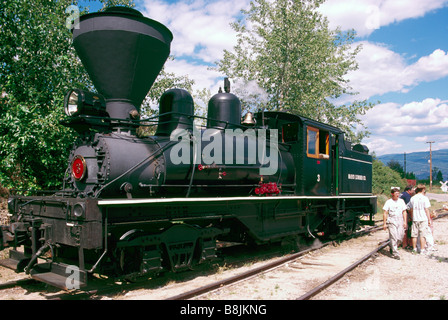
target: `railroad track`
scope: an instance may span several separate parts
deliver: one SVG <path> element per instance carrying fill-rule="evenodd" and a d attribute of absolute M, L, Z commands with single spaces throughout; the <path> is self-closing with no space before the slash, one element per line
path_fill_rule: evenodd
<path fill-rule="evenodd" d="M 327 288 L 339 280 L 344 276 L 355 268 L 369 259 L 390 244 L 388 239 L 382 243 L 375 249 L 366 255 L 332 277 L 323 283 L 304 294 L 295 300 L 307 300 L 311 298 L 323 290 Z"/>
<path fill-rule="evenodd" d="M 274 261 L 233 276 L 183 293 L 170 297 L 165 300 L 186 300 L 214 291 L 212 290 L 221 289 L 226 286 L 251 278 L 263 273 L 268 272 L 284 265 L 290 262 L 292 262 L 312 252 L 323 248 L 334 243 L 330 241 L 296 253 L 288 255 Z M 346 272 L 340 275 L 337 275 L 339 278 L 360 264 L 368 259 L 375 253 L 388 245 L 388 240 L 386 244 L 382 243 L 379 248 L 371 252 L 369 256 L 365 256 L 361 262 L 356 261 L 355 266 L 350 266 L 352 269 L 347 268 Z M 368 228 L 353 235 L 349 238 L 359 237 L 382 229 L 382 226 L 376 226 L 374 227 Z M 307 263 L 311 265 L 316 263 Z M 327 286 L 326 284 L 321 290 Z M 319 289 L 315 292 L 321 291 Z"/>
<path fill-rule="evenodd" d="M 166 300 L 185 300 L 197 297 L 205 296 L 215 290 L 222 290 L 227 286 L 255 277 L 263 273 L 267 273 L 291 262 L 297 261 L 297 260 L 311 252 L 321 249 L 330 244 L 329 242 L 312 249 L 305 250 L 285 257 L 268 264 L 264 265 L 234 276 L 195 289 L 169 298 Z M 384 240 L 379 242 L 377 247 L 372 250 L 368 253 L 325 281 L 314 287 L 296 298 L 296 300 L 307 300 L 313 297 L 323 290 L 327 288 L 342 278 L 348 273 L 377 254 L 380 251 L 389 245 L 389 240 Z M 357 236 L 368 234 L 382 229 L 382 225 L 366 229 L 356 235 Z M 327 266 L 331 266 L 331 264 L 320 262 L 309 262 L 303 261 L 300 263 L 304 265 Z M 448 215 L 446 210 L 441 209 L 436 211 L 437 215 L 436 219 L 444 217 Z M 204 297 L 204 298 L 209 298 L 213 299 L 214 297 Z M 238 291 L 238 289 L 234 289 L 234 291 Z M 215 297 L 219 299 L 219 295 Z"/>
<path fill-rule="evenodd" d="M 276 269 L 301 258 L 316 250 L 321 249 L 333 243 L 334 242 L 328 242 L 316 247 L 292 254 L 280 258 L 271 263 L 265 264 L 242 273 L 207 285 L 187 292 L 169 297 L 167 300 L 182 300 L 191 299 L 212 292 L 213 290 L 222 289 L 230 285 L 256 276 L 261 273 Z M 45 297 L 48 299 L 92 299 L 90 298 L 99 299 L 105 295 L 117 294 L 138 289 L 145 289 L 149 286 L 144 283 L 130 283 L 117 286 L 109 285 L 100 285 L 95 288 L 77 292 L 65 293 L 59 293 Z M 308 292 L 298 297 L 299 300 L 309 299 L 344 276 L 344 275 L 352 270 L 357 266 L 366 261 L 377 252 L 386 247 L 389 243 L 382 241 L 379 246 L 366 255 L 326 281 L 320 284 Z M 0 290 L 20 286 L 33 285 L 36 280 L 29 278 L 25 278 L 0 284 Z M 359 237 L 382 229 L 382 225 L 377 227 L 368 228 L 350 237 L 351 238 Z M 302 265 L 325 265 L 325 263 L 301 261 Z M 448 215 L 447 211 L 442 211 L 438 213 L 439 218 Z"/>
<path fill-rule="evenodd" d="M 156 287 L 149 282 L 158 280 L 156 278 L 148 281 L 143 281 L 135 283 L 123 283 L 118 285 L 111 281 L 98 281 L 93 285 L 86 289 L 69 292 L 51 292 L 45 295 L 45 299 L 58 300 L 71 300 L 94 299 L 99 299 L 103 296 L 110 295 L 124 294 L 131 291 L 141 289 L 146 289 Z M 175 299 L 188 299 L 199 294 L 201 290 L 204 292 L 212 290 L 211 289 L 225 286 L 240 280 L 281 265 L 317 249 L 316 247 L 309 249 L 282 257 L 278 259 L 274 262 L 249 271 L 240 275 L 225 280 L 220 283 L 204 288 L 200 289 L 196 292 L 187 293 L 182 297 L 181 295 Z M 276 249 L 271 248 L 257 248 L 257 253 L 250 252 L 250 258 L 233 257 L 229 260 L 227 256 L 223 263 L 235 266 L 240 266 L 245 264 L 277 257 L 282 254 Z M 15 281 L 10 281 L 6 283 L 0 284 L 0 290 L 9 288 L 33 285 L 42 285 L 40 283 L 31 278 L 26 278 Z M 357 237 L 371 231 L 368 231 L 362 231 L 354 234 L 349 238 Z M 317 247 L 322 248 L 333 242 L 329 242 Z"/>

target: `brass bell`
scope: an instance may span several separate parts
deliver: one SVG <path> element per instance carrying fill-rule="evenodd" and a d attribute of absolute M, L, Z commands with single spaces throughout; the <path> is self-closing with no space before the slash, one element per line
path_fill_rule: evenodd
<path fill-rule="evenodd" d="M 242 124 L 245 125 L 250 126 L 254 126 L 256 124 L 256 120 L 254 118 L 253 114 L 251 112 L 247 112 L 243 119 Z"/>

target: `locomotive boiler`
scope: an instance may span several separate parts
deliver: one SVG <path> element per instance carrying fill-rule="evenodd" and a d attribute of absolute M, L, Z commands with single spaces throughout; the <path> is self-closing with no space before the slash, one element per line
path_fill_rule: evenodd
<path fill-rule="evenodd" d="M 372 195 L 372 159 L 364 145 L 353 145 L 344 139 L 344 132 L 335 127 L 300 116 L 281 112 L 260 112 L 242 117 L 240 100 L 230 92 L 230 82 L 225 78 L 224 88 L 209 100 L 206 126 L 197 126 L 193 98 L 185 89 L 171 88 L 160 97 L 158 118 L 140 119 L 140 106 L 169 55 L 172 34 L 164 25 L 145 17 L 134 9 L 115 7 L 102 12 L 81 16 L 79 29 L 73 29 L 73 44 L 97 91 L 93 93 L 74 89 L 66 94 L 64 106 L 67 117 L 61 124 L 72 128 L 79 134 L 69 157 L 62 190 L 50 195 L 11 195 L 8 201 L 11 223 L 1 227 L 0 249 L 9 247 L 9 258 L 2 260 L 0 264 L 31 275 L 35 279 L 66 289 L 84 287 L 90 274 L 97 273 L 123 277 L 151 276 L 165 269 L 176 271 L 192 268 L 196 264 L 215 257 L 218 244 L 229 242 L 257 244 L 280 241 L 298 246 L 300 239 L 332 236 L 343 233 L 351 233 L 359 227 L 361 215 L 371 217 L 376 211 L 376 197 Z M 154 135 L 145 137 L 138 134 L 138 128 L 152 121 L 157 125 Z"/>

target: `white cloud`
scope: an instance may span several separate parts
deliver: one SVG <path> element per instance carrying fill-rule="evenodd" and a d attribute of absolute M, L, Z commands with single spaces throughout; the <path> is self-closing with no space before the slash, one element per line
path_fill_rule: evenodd
<path fill-rule="evenodd" d="M 213 95 L 223 83 L 217 83 L 224 75 L 212 70 L 208 70 L 208 66 L 212 65 L 222 57 L 224 49 L 231 50 L 236 43 L 236 34 L 230 25 L 248 3 L 248 0 L 220 0 L 216 1 L 196 0 L 185 2 L 170 3 L 160 0 L 145 0 L 141 5 L 141 10 L 144 15 L 160 22 L 167 26 L 173 34 L 173 40 L 171 44 L 171 54 L 175 56 L 175 60 L 167 62 L 165 69 L 178 75 L 186 75 L 195 81 L 194 87 L 199 90 L 206 88 L 211 90 Z"/>
<path fill-rule="evenodd" d="M 216 79 L 207 85 L 201 81 L 209 76 L 200 75 L 201 72 L 212 73 L 201 65 L 211 64 L 222 58 L 223 49 L 231 50 L 236 42 L 236 34 L 229 24 L 240 14 L 241 9 L 248 6 L 249 0 L 219 0 L 215 1 L 201 0 L 170 3 L 160 0 L 144 0 L 141 6 L 144 15 L 159 21 L 164 24 L 172 31 L 174 38 L 171 47 L 171 53 L 176 57 L 176 61 L 183 60 L 182 69 L 172 70 L 177 74 L 186 74 L 197 83 L 196 88 L 209 88 L 216 85 Z M 354 96 L 344 97 L 338 100 L 343 103 L 363 99 L 389 92 L 407 92 L 414 86 L 423 81 L 431 81 L 448 75 L 448 54 L 439 48 L 430 55 L 422 58 L 412 65 L 407 65 L 404 57 L 390 50 L 386 46 L 362 41 L 363 49 L 358 55 L 359 69 L 347 75 L 353 90 L 361 94 Z M 321 6 L 321 11 L 328 16 L 332 26 L 341 25 L 344 29 L 353 28 L 366 34 L 372 31 L 374 27 L 386 25 L 395 21 L 422 16 L 429 11 L 443 6 L 448 0 L 419 1 L 393 0 L 329 0 Z"/>
<path fill-rule="evenodd" d="M 414 85 L 420 81 L 432 81 L 448 75 L 448 53 L 445 53 L 442 49 L 437 49 L 428 56 L 421 57 L 417 62 L 406 69 L 404 73 L 405 75 L 414 80 Z"/>
<path fill-rule="evenodd" d="M 441 142 L 437 144 L 438 149 L 448 149 L 448 141 L 443 141 L 445 142 Z"/>
<path fill-rule="evenodd" d="M 448 0 L 433 0 L 429 1 L 407 0 L 328 0 L 321 6 L 320 11 L 329 18 L 331 27 L 341 26 L 343 30 L 355 29 L 359 36 L 367 36 L 372 33 L 375 29 L 397 22 L 407 19 L 422 17 L 428 12 L 442 7 L 448 4 Z"/>
<path fill-rule="evenodd" d="M 436 141 L 434 148 L 443 148 L 448 146 L 448 137 L 445 132 L 448 132 L 448 101 L 443 101 L 439 99 L 427 98 L 422 101 L 416 102 L 412 102 L 402 105 L 395 103 L 385 103 L 377 105 L 361 117 L 364 122 L 372 133 L 373 138 L 367 139 L 365 142 L 371 151 L 373 151 L 378 155 L 389 153 L 395 153 L 403 151 L 418 151 L 426 147 L 421 144 L 427 141 Z"/>
<path fill-rule="evenodd" d="M 365 145 L 369 148 L 369 152 L 374 152 L 377 156 L 390 153 L 395 153 L 395 151 L 390 152 L 392 151 L 390 150 L 397 150 L 403 146 L 403 145 L 391 140 L 383 138 L 380 138 L 376 139 L 367 139 L 365 143 Z"/>
<path fill-rule="evenodd" d="M 223 75 L 218 72 L 213 70 L 209 70 L 207 66 L 199 64 L 193 63 L 188 62 L 182 59 L 176 59 L 172 61 L 168 61 L 165 65 L 165 70 L 168 72 L 172 72 L 178 75 L 188 75 L 189 78 L 195 80 L 195 88 L 200 90 L 204 88 L 207 88 L 211 90 L 212 94 L 218 93 L 219 86 L 223 86 L 224 85 L 218 81 Z"/>
<path fill-rule="evenodd" d="M 408 65 L 406 59 L 401 55 L 389 49 L 384 45 L 371 43 L 367 41 L 363 41 L 355 44 L 362 44 L 362 49 L 356 58 L 359 65 L 359 69 L 348 73 L 346 77 L 350 80 L 350 84 L 355 92 L 360 93 L 355 96 L 345 96 L 338 101 L 342 104 L 356 99 L 360 100 L 369 98 L 376 95 L 381 95 L 390 92 L 401 92 L 405 93 L 422 82 L 427 82 L 436 80 L 448 76 L 448 54 L 440 49 L 436 49 L 430 55 L 422 57 L 414 63 Z"/>
<path fill-rule="evenodd" d="M 247 8 L 249 0 L 193 0 L 186 2 L 179 1 L 172 3 L 161 0 L 142 0 L 139 6 L 144 15 L 163 23 L 173 32 L 174 37 L 170 51 L 177 59 L 166 64 L 166 70 L 181 75 L 186 75 L 196 81 L 195 89 L 209 88 L 213 95 L 222 86 L 221 79 L 223 75 L 206 67 L 220 59 L 224 49 L 232 50 L 236 42 L 236 35 L 230 24 L 239 16 L 241 8 Z M 405 104 L 385 103 L 376 106 L 360 118 L 372 133 L 372 138 L 366 139 L 367 146 L 378 155 L 388 153 L 407 152 L 427 149 L 426 141 L 436 141 L 433 148 L 448 148 L 448 102 L 432 98 Z M 391 92 L 407 92 L 422 82 L 432 81 L 448 76 L 448 53 L 438 48 L 432 48 L 432 53 L 410 64 L 406 57 L 391 50 L 384 44 L 362 41 L 363 48 L 357 57 L 359 69 L 347 75 L 353 90 L 360 93 L 356 96 L 344 97 L 338 102 L 349 102 L 354 99 L 361 100 Z M 448 5 L 448 0 L 419 1 L 415 0 L 327 0 L 320 9 L 322 13 L 328 16 L 331 27 L 341 26 L 343 30 L 354 28 L 360 36 L 368 36 L 377 28 L 407 19 L 422 17 L 430 11 Z"/>
<path fill-rule="evenodd" d="M 406 104 L 390 103 L 383 103 L 368 111 L 366 115 L 361 117 L 364 123 L 372 133 L 371 137 L 363 141 L 368 147 L 378 155 L 390 153 L 410 152 L 427 150 L 427 141 L 434 141 L 433 150 L 448 148 L 448 108 L 447 101 L 432 98 L 428 98 L 421 101 L 414 101 Z M 406 56 L 392 51 L 387 45 L 363 41 L 356 44 L 362 44 L 363 48 L 356 58 L 359 64 L 359 69 L 346 75 L 354 91 L 360 93 L 355 96 L 345 96 L 338 99 L 338 103 L 347 103 L 356 100 L 366 99 L 392 92 L 406 93 L 423 82 L 431 82 L 448 76 L 448 53 L 440 48 L 432 48 L 432 53 L 422 57 L 410 64 Z M 386 0 L 381 1 L 367 0 L 327 0 L 320 10 L 329 17 L 331 27 L 341 26 L 343 30 L 355 28 L 359 36 L 368 36 L 377 28 L 407 19 L 422 17 L 429 12 L 447 5 L 447 0 L 426 1 Z"/>
<path fill-rule="evenodd" d="M 416 137 L 414 140 L 414 141 L 419 142 L 425 142 L 429 141 L 429 140 L 428 136 L 425 135 L 425 136 Z"/>
<path fill-rule="evenodd" d="M 361 117 L 369 129 L 374 130 L 377 134 L 386 135 L 392 135 L 396 134 L 405 135 L 414 135 L 417 133 L 441 130 L 448 130 L 448 107 L 447 102 L 439 99 L 428 98 L 418 102 L 412 102 L 401 105 L 397 103 L 386 103 L 380 104 L 367 111 L 365 115 Z"/>
<path fill-rule="evenodd" d="M 143 14 L 164 24 L 170 29 L 174 37 L 171 48 L 174 55 L 178 57 L 187 56 L 202 60 L 205 62 L 212 63 L 221 58 L 224 49 L 232 49 L 236 42 L 236 35 L 230 24 L 240 12 L 247 4 L 247 1 L 235 0 L 223 1 L 225 0 L 214 1 L 194 0 L 187 3 L 183 2 L 169 3 L 158 0 L 154 1 L 145 0 L 143 4 Z"/>

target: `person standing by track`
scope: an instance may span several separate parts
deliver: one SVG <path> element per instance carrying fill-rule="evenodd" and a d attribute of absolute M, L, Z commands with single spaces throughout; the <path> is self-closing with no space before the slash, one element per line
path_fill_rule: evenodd
<path fill-rule="evenodd" d="M 404 249 L 413 247 L 412 246 L 411 231 L 412 221 L 410 211 L 409 207 L 407 210 L 407 221 L 406 223 L 407 227 L 402 240 L 402 246 Z M 400 196 L 400 198 L 404 200 L 404 201 L 407 206 L 409 202 L 414 193 L 413 186 L 409 185 L 405 187 L 404 191 Z"/>
<path fill-rule="evenodd" d="M 392 257 L 399 260 L 400 256 L 398 252 L 398 243 L 402 241 L 405 231 L 407 227 L 407 207 L 403 199 L 399 198 L 400 194 L 399 190 L 394 187 L 391 191 L 391 199 L 388 199 L 383 207 L 383 228 L 385 231 L 388 227 L 389 233 L 390 244 L 389 244 Z"/>
<path fill-rule="evenodd" d="M 432 224 L 432 222 L 429 211 L 430 205 L 429 199 L 425 195 L 425 191 L 426 187 L 423 185 L 418 185 L 415 191 L 416 195 L 412 197 L 408 205 L 408 206 L 411 211 L 412 219 L 412 228 L 411 233 L 413 249 L 413 252 L 417 252 L 417 239 L 420 235 L 420 245 L 421 250 L 420 253 L 425 254 L 426 238 L 430 229 L 429 228 Z"/>

